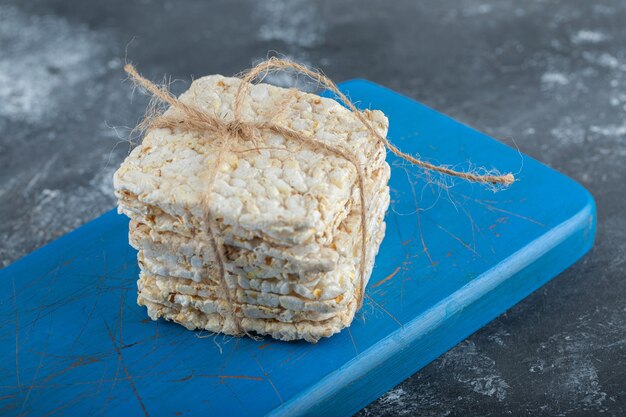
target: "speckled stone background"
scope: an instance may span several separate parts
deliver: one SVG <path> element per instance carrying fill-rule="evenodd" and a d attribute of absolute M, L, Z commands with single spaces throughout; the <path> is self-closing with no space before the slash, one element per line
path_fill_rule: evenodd
<path fill-rule="evenodd" d="M 1 0 L 0 9 L 0 267 L 5 265 L 114 207 L 111 175 L 129 150 L 128 133 L 145 108 L 146 98 L 132 93 L 120 70 L 126 57 L 153 80 L 168 74 L 181 80 L 210 73 L 233 74 L 274 50 L 308 64 L 321 67 L 336 81 L 362 76 L 390 87 L 488 133 L 578 180 L 594 194 L 600 211 L 597 244 L 589 255 L 530 297 L 363 410 L 359 416 L 430 415 L 476 415 L 553 416 L 625 415 L 626 411 L 626 95 L 626 4 L 622 1 L 548 0 L 331 1 L 165 1 Z M 187 80 L 174 83 L 174 91 L 184 90 Z M 277 77 L 276 82 L 290 83 L 289 77 Z"/>

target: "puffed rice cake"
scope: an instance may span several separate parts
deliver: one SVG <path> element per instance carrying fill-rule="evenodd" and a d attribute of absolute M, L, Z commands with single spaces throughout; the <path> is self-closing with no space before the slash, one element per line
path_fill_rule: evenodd
<path fill-rule="evenodd" d="M 129 241 L 138 251 L 138 260 L 141 271 L 138 283 L 138 304 L 146 306 L 151 319 L 164 318 L 181 324 L 189 329 L 201 329 L 228 334 L 238 334 L 240 330 L 285 340 L 303 339 L 312 342 L 336 333 L 351 323 L 356 312 L 361 263 L 365 264 L 364 286 L 369 278 L 385 229 L 384 216 L 389 204 L 389 166 L 385 161 L 386 149 L 351 112 L 333 100 L 295 90 L 256 83 L 243 102 L 242 120 L 253 122 L 272 122 L 292 129 L 330 145 L 358 151 L 354 155 L 363 168 L 368 231 L 366 259 L 361 259 L 360 194 L 355 169 L 349 162 L 304 143 L 286 139 L 274 133 L 262 131 L 254 142 L 237 139 L 223 155 L 205 207 L 208 174 L 217 157 L 214 140 L 210 133 L 160 129 L 151 130 L 125 160 L 113 177 L 119 212 L 130 217 Z M 198 79 L 178 98 L 183 102 L 228 121 L 233 120 L 233 103 L 240 79 L 214 75 Z M 226 259 L 225 278 L 231 302 L 223 292 L 206 230 L 207 208 Z M 382 136 L 387 135 L 388 121 L 382 112 L 375 110 L 362 113 Z"/>

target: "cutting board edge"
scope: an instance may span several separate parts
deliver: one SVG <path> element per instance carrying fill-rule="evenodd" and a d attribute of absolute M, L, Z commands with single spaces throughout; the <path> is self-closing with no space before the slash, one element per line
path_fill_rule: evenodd
<path fill-rule="evenodd" d="M 402 327 L 342 367 L 271 412 L 266 416 L 306 416 L 323 415 L 350 416 L 413 374 L 534 292 L 583 257 L 594 245 L 596 226 L 596 207 L 593 197 L 585 190 L 588 202 L 577 214 L 515 253 Z M 392 360 L 400 371 L 391 377 L 383 364 Z M 517 284 L 526 286 L 524 291 L 505 291 L 506 287 Z M 463 311 L 474 321 L 458 322 L 458 315 Z M 435 340 L 436 346 L 420 344 L 426 337 Z M 445 338 L 446 333 L 460 335 L 453 338 Z M 410 360 L 416 355 L 422 355 L 417 362 Z M 476 314 L 467 314 L 468 310 L 477 310 Z M 469 299 L 473 301 L 465 304 L 458 303 Z M 501 287 L 502 291 L 495 291 L 494 287 Z M 500 298 L 503 292 L 508 299 Z M 377 390 L 373 393 L 372 386 L 377 386 Z M 451 315 L 450 305 L 455 306 Z M 341 400 L 351 398 L 350 402 Z M 366 386 L 369 390 L 359 389 Z M 497 302 L 489 303 L 496 298 Z"/>

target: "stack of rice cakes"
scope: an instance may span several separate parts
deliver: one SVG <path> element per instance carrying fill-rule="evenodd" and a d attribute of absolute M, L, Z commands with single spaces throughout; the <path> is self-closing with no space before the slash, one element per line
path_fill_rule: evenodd
<path fill-rule="evenodd" d="M 120 212 L 131 218 L 129 241 L 137 250 L 141 271 L 138 283 L 138 303 L 147 307 L 149 316 L 155 320 L 162 317 L 190 328 L 235 335 L 244 330 L 286 341 L 300 339 L 315 342 L 338 332 L 352 322 L 358 305 L 361 261 L 365 263 L 364 286 L 369 278 L 385 229 L 384 216 L 389 204 L 389 167 L 385 160 L 386 150 L 352 113 L 334 100 L 303 92 L 264 84 L 250 85 L 242 109 L 242 120 L 258 122 L 270 121 L 332 145 L 353 151 L 364 171 L 367 218 L 367 258 L 361 259 L 361 212 L 357 174 L 350 162 L 317 149 L 314 145 L 287 139 L 268 131 L 261 131 L 254 141 L 211 137 L 210 133 L 157 129 L 150 131 L 115 173 L 114 184 Z M 179 100 L 231 122 L 239 79 L 214 75 L 197 79 Z M 206 218 L 207 208 L 212 220 L 217 242 L 223 247 L 229 298 L 224 292 L 207 231 Z M 387 135 L 388 119 L 377 110 L 362 113 L 382 136 Z M 219 143 L 229 140 L 229 150 L 222 153 L 215 181 L 208 185 L 211 166 L 217 161 Z"/>

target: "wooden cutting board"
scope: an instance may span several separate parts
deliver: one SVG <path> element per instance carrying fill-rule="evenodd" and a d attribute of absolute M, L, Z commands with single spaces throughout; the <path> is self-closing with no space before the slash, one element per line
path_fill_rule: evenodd
<path fill-rule="evenodd" d="M 340 85 L 359 106 L 380 109 L 390 117 L 390 140 L 404 150 L 463 170 L 471 166 L 497 167 L 503 172 L 517 172 L 518 183 L 496 194 L 484 186 L 445 179 L 450 186 L 446 190 L 431 183 L 435 178 L 388 155 L 392 169 L 390 209 L 386 218 L 387 230 L 367 292 L 364 305 L 350 328 L 317 344 L 236 339 L 188 331 L 176 324 L 148 320 L 145 309 L 136 305 L 137 255 L 127 242 L 128 220 L 112 211 L 0 271 L 0 354 L 0 415 L 147 415 L 151 416 L 351 415 L 458 343 L 571 265 L 592 247 L 595 231 L 595 204 L 589 193 L 579 184 L 515 150 L 441 114 L 385 88 L 363 80 L 353 80 Z"/>

